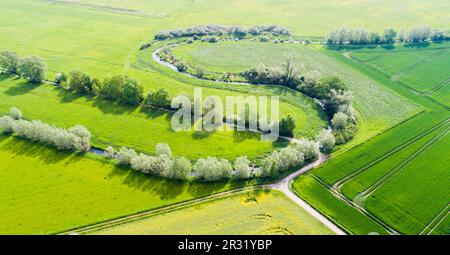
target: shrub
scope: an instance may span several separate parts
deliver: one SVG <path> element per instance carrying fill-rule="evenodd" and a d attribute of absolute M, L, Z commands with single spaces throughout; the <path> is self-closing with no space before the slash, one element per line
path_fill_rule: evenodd
<path fill-rule="evenodd" d="M 224 159 L 219 160 L 214 157 L 209 157 L 205 159 L 200 159 L 195 163 L 194 168 L 199 177 L 209 181 L 213 181 L 231 177 L 232 171 L 232 167 L 228 160 Z"/>
<path fill-rule="evenodd" d="M 434 42 L 441 42 L 445 40 L 445 36 L 443 32 L 439 30 L 437 30 L 435 29 L 432 34 L 431 36 L 431 40 Z"/>
<path fill-rule="evenodd" d="M 45 79 L 48 69 L 48 67 L 46 63 L 40 57 L 34 56 L 31 56 L 21 59 L 18 65 L 18 73 L 24 78 L 31 82 L 36 83 L 42 83 Z"/>
<path fill-rule="evenodd" d="M 291 115 L 289 115 L 285 118 L 282 118 L 279 124 L 279 131 L 281 136 L 292 137 L 294 136 L 294 132 L 293 132 L 296 126 L 295 122 Z"/>
<path fill-rule="evenodd" d="M 295 167 L 300 167 L 304 165 L 305 161 L 305 156 L 302 151 L 300 151 L 298 147 L 293 146 L 289 146 L 278 151 L 274 151 L 268 156 L 263 159 L 261 163 L 261 174 L 266 177 L 270 176 L 274 176 L 280 173 L 291 169 Z"/>
<path fill-rule="evenodd" d="M 76 126 L 68 130 L 56 127 L 43 123 L 38 120 L 29 121 L 21 119 L 16 120 L 7 115 L 0 118 L 0 127 L 4 133 L 13 133 L 20 137 L 26 138 L 36 142 L 53 146 L 60 150 L 76 150 L 84 152 L 90 150 L 90 132 L 82 126 Z"/>
<path fill-rule="evenodd" d="M 397 35 L 397 31 L 391 28 L 389 29 L 384 30 L 383 34 L 381 38 L 381 42 L 387 44 L 391 44 L 395 42 Z"/>
<path fill-rule="evenodd" d="M 120 163 L 127 166 L 130 166 L 131 164 L 132 159 L 138 156 L 138 155 L 135 150 L 124 147 L 121 147 L 117 152 L 117 157 Z"/>
<path fill-rule="evenodd" d="M 164 89 L 160 89 L 155 92 L 151 92 L 148 94 L 146 99 L 144 103 L 145 106 L 156 107 L 158 108 L 169 109 L 171 108 L 171 100 L 170 100 L 168 92 Z"/>
<path fill-rule="evenodd" d="M 157 156 L 164 155 L 169 156 L 167 157 L 172 157 L 172 154 L 170 146 L 164 143 L 158 143 L 156 146 L 156 154 Z"/>
<path fill-rule="evenodd" d="M 169 175 L 165 175 L 170 178 L 183 180 L 188 179 L 192 171 L 192 165 L 190 161 L 184 157 L 176 157 L 173 159 L 172 170 Z"/>
<path fill-rule="evenodd" d="M 110 78 L 106 78 L 102 86 L 100 86 L 99 93 L 102 97 L 114 100 L 117 100 L 123 103 L 133 105 L 139 105 L 143 100 L 143 86 L 139 84 L 139 81 L 133 78 L 127 76 L 117 75 Z"/>
<path fill-rule="evenodd" d="M 113 159 L 116 155 L 115 149 L 111 146 L 108 146 L 105 151 L 106 153 L 107 158 L 109 159 Z"/>
<path fill-rule="evenodd" d="M 68 78 L 66 74 L 64 72 L 60 72 L 55 75 L 55 84 L 59 85 L 67 82 Z"/>
<path fill-rule="evenodd" d="M 10 115 L 14 120 L 18 120 L 22 119 L 23 116 L 22 113 L 18 108 L 12 107 L 10 110 Z"/>
<path fill-rule="evenodd" d="M 179 72 L 186 72 L 188 69 L 188 65 L 185 63 L 181 61 L 178 61 L 174 62 L 174 64 L 175 66 Z"/>
<path fill-rule="evenodd" d="M 139 81 L 133 78 L 127 77 L 125 77 L 123 85 L 123 87 L 121 90 L 121 94 L 119 99 L 122 103 L 132 105 L 140 105 L 144 99 L 143 94 L 143 87 L 144 86 L 140 85 Z"/>
<path fill-rule="evenodd" d="M 356 134 L 357 128 L 355 124 L 351 123 L 350 123 L 342 129 L 333 130 L 332 134 L 334 135 L 336 141 L 336 145 L 339 145 L 344 144 L 350 141 Z"/>
<path fill-rule="evenodd" d="M 303 153 L 304 157 L 305 157 L 305 161 L 310 162 L 316 160 L 319 156 L 319 147 L 314 141 L 310 141 L 305 139 L 301 139 L 296 145 L 296 149 L 302 153 Z"/>
<path fill-rule="evenodd" d="M 70 72 L 69 76 L 69 81 L 68 86 L 69 84 L 69 89 L 75 91 L 79 93 L 88 93 L 92 92 L 93 89 L 92 84 L 92 78 L 86 73 L 82 71 L 76 70 Z"/>
<path fill-rule="evenodd" d="M 349 117 L 347 114 L 340 112 L 339 112 L 334 115 L 332 120 L 331 121 L 333 128 L 338 129 L 344 129 L 347 125 L 349 122 Z"/>
<path fill-rule="evenodd" d="M 0 51 L 0 69 L 4 69 L 5 73 L 15 74 L 18 72 L 18 68 L 20 60 L 20 56 L 15 52 L 10 50 Z"/>

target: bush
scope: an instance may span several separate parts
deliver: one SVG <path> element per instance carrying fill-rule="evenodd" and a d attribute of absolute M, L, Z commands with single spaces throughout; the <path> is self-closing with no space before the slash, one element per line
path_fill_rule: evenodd
<path fill-rule="evenodd" d="M 250 162 L 246 156 L 244 156 L 236 159 L 234 166 L 234 168 L 236 172 L 236 177 L 240 179 L 246 179 L 250 177 L 251 171 Z"/>
<path fill-rule="evenodd" d="M 36 142 L 53 146 L 60 150 L 76 150 L 85 152 L 90 150 L 90 132 L 85 128 L 81 126 L 76 126 L 68 130 L 56 127 L 43 123 L 39 120 L 29 121 L 21 119 L 16 120 L 7 115 L 0 118 L 0 127 L 4 133 L 13 133 L 20 137 L 26 138 Z"/>
<path fill-rule="evenodd" d="M 20 56 L 15 52 L 10 50 L 0 51 L 0 69 L 4 69 L 5 73 L 15 74 L 18 72 L 18 68 L 20 60 Z"/>
<path fill-rule="evenodd" d="M 129 166 L 130 166 L 133 159 L 134 158 L 138 156 L 138 155 L 135 150 L 124 147 L 123 147 L 117 151 L 117 157 L 119 161 L 122 165 Z"/>
<path fill-rule="evenodd" d="M 119 101 L 126 104 L 135 105 L 139 105 L 143 100 L 143 86 L 138 83 L 140 82 L 133 78 L 126 76 L 118 75 L 110 78 L 105 79 L 104 84 L 100 87 L 99 92 L 100 96 L 110 99 Z"/>
<path fill-rule="evenodd" d="M 343 129 L 348 125 L 349 121 L 349 117 L 347 114 L 340 112 L 339 112 L 334 115 L 332 121 L 331 119 L 332 126 L 334 129 L 338 129 L 339 130 Z"/>
<path fill-rule="evenodd" d="M 155 92 L 151 92 L 148 94 L 146 99 L 144 103 L 145 106 L 161 108 L 166 109 L 171 109 L 171 100 L 168 93 L 165 89 L 160 89 Z"/>
<path fill-rule="evenodd" d="M 22 119 L 23 116 L 21 111 L 18 109 L 14 107 L 13 106 L 10 110 L 10 115 L 14 120 L 18 120 Z"/>
<path fill-rule="evenodd" d="M 353 138 L 356 134 L 357 128 L 355 124 L 351 123 L 350 123 L 342 129 L 333 130 L 332 134 L 334 135 L 336 141 L 336 145 L 339 145 L 344 144 L 348 142 L 353 139 Z"/>
<path fill-rule="evenodd" d="M 164 155 L 169 156 L 167 157 L 172 157 L 172 154 L 170 146 L 164 143 L 158 143 L 156 146 L 156 154 L 157 156 Z"/>
<path fill-rule="evenodd" d="M 46 63 L 40 57 L 34 56 L 31 56 L 21 59 L 18 65 L 18 73 L 24 78 L 31 82 L 36 83 L 42 83 L 45 79 L 48 69 L 48 67 Z"/>
<path fill-rule="evenodd" d="M 172 170 L 171 175 L 167 176 L 170 178 L 183 180 L 188 179 L 192 171 L 192 165 L 190 161 L 184 157 L 175 157 L 173 160 Z"/>
<path fill-rule="evenodd" d="M 310 162 L 315 160 L 318 159 L 319 155 L 319 146 L 313 141 L 302 139 L 296 145 L 296 149 L 302 153 L 303 153 L 306 162 Z"/>
<path fill-rule="evenodd" d="M 205 159 L 198 159 L 194 166 L 194 170 L 198 175 L 198 177 L 206 180 L 211 181 L 219 180 L 225 178 L 230 178 L 232 173 L 233 169 L 231 165 L 228 160 L 224 159 L 219 160 L 214 157 L 209 157 Z"/>
<path fill-rule="evenodd" d="M 294 136 L 294 132 L 293 132 L 295 128 L 296 127 L 295 122 L 291 115 L 289 115 L 285 118 L 282 118 L 282 119 L 279 124 L 279 131 L 281 136 L 292 137 Z"/>
<path fill-rule="evenodd" d="M 109 159 L 113 159 L 116 155 L 115 149 L 111 146 L 108 146 L 105 151 L 106 153 L 107 158 Z"/>
<path fill-rule="evenodd" d="M 64 72 L 60 72 L 55 75 L 55 84 L 59 85 L 67 82 L 68 78 L 66 74 Z"/>
<path fill-rule="evenodd" d="M 186 72 L 188 69 L 188 65 L 185 63 L 181 61 L 176 61 L 173 63 L 175 67 L 176 67 L 179 72 Z"/>
<path fill-rule="evenodd" d="M 324 129 L 324 130 L 321 131 L 317 138 L 317 140 L 319 144 L 320 151 L 324 153 L 330 153 L 332 152 L 336 142 L 334 135 L 330 132 Z"/>
<path fill-rule="evenodd" d="M 132 105 L 140 105 L 144 99 L 143 94 L 143 87 L 144 86 L 140 85 L 139 81 L 133 78 L 127 77 L 126 76 L 123 84 L 123 88 L 121 90 L 121 94 L 119 99 L 121 103 Z"/>
<path fill-rule="evenodd" d="M 75 91 L 79 93 L 91 93 L 93 90 L 92 82 L 92 78 L 86 73 L 82 71 L 75 70 L 70 72 L 69 76 L 69 81 L 68 86 L 69 84 L 69 89 Z"/>
<path fill-rule="evenodd" d="M 278 151 L 273 152 L 268 156 L 263 159 L 261 165 L 261 173 L 263 177 L 275 176 L 282 172 L 289 170 L 295 167 L 300 167 L 304 165 L 305 161 L 305 156 L 297 147 L 293 146 L 289 146 Z"/>

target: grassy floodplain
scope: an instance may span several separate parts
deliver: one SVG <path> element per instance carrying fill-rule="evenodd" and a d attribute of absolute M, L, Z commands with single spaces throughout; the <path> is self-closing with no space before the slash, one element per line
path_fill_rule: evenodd
<path fill-rule="evenodd" d="M 374 230 L 380 226 L 372 217 L 377 218 L 399 233 L 406 234 L 448 234 L 448 227 L 446 217 L 447 204 L 450 199 L 447 188 L 450 182 L 448 171 L 448 156 L 442 154 L 450 149 L 448 137 L 448 124 L 449 112 L 447 107 L 425 94 L 418 93 L 411 87 L 391 78 L 399 70 L 412 66 L 410 73 L 424 71 L 415 67 L 423 63 L 423 58 L 428 58 L 434 53 L 428 52 L 443 46 L 440 44 L 409 48 L 398 46 L 389 53 L 382 49 L 344 49 L 340 51 L 330 51 L 334 56 L 342 62 L 385 84 L 411 100 L 421 105 L 424 111 L 384 133 L 350 150 L 344 154 L 337 155 L 334 159 L 315 170 L 308 175 L 300 178 L 293 185 L 299 195 L 324 212 L 350 232 L 361 233 Z M 352 218 L 357 204 L 366 210 L 368 215 L 362 222 L 355 223 Z M 428 71 L 427 75 L 441 77 L 446 75 L 440 68 Z M 383 58 L 392 58 L 393 62 L 398 61 L 398 66 L 385 59 L 386 66 L 381 65 Z M 338 199 L 331 191 L 343 194 L 344 198 Z M 435 92 L 448 99 L 448 94 L 440 94 L 445 90 Z M 401 54 L 405 54 L 405 62 L 402 62 Z M 356 205 L 349 206 L 350 201 Z M 373 65 L 376 61 L 380 66 Z M 347 58 L 350 53 L 352 59 Z M 417 62 L 407 62 L 413 60 Z"/>
<path fill-rule="evenodd" d="M 259 190 L 231 196 L 200 204 L 179 210 L 176 210 L 123 224 L 93 231 L 87 233 L 96 235 L 111 234 L 179 234 L 183 235 L 196 234 L 282 234 L 298 234 L 302 235 L 309 234 L 333 234 L 333 232 L 278 191 L 264 191 Z"/>
<path fill-rule="evenodd" d="M 356 137 L 347 147 L 356 145 L 420 111 L 420 107 L 413 102 L 396 93 L 377 80 L 366 76 L 335 59 L 332 53 L 317 45 L 306 46 L 297 44 L 280 44 L 243 41 L 239 42 L 230 42 L 208 43 L 197 42 L 176 47 L 172 50 L 175 56 L 185 61 L 193 67 L 201 67 L 214 72 L 221 70 L 234 73 L 238 73 L 256 66 L 262 63 L 269 66 L 281 65 L 287 55 L 293 56 L 295 60 L 304 63 L 305 71 L 318 70 L 325 75 L 337 75 L 345 81 L 354 96 L 354 103 L 359 115 L 359 131 Z"/>

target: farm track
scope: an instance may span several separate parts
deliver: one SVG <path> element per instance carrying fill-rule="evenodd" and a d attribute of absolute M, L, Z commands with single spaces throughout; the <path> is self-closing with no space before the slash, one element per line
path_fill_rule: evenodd
<path fill-rule="evenodd" d="M 437 227 L 442 222 L 443 222 L 450 213 L 450 203 L 448 204 L 447 204 L 427 226 L 418 234 L 421 235 L 430 235 Z"/>
<path fill-rule="evenodd" d="M 359 175 L 382 161 L 391 157 L 397 153 L 405 149 L 410 145 L 424 137 L 430 133 L 443 126 L 450 122 L 450 119 L 447 119 L 433 126 L 427 130 L 413 137 L 397 147 L 390 150 L 384 154 L 363 166 L 362 166 L 339 180 L 333 184 L 331 188 L 339 193 L 343 185 L 344 185 Z"/>
<path fill-rule="evenodd" d="M 446 47 L 445 49 L 439 50 L 435 53 L 427 57 L 422 59 L 410 66 L 406 68 L 400 70 L 393 73 L 391 79 L 397 80 L 397 79 L 400 75 L 404 73 L 412 70 L 422 65 L 431 61 L 436 57 L 446 53 L 448 50 Z"/>
<path fill-rule="evenodd" d="M 443 131 L 432 138 L 425 144 L 423 145 L 399 164 L 393 168 L 379 179 L 372 185 L 362 192 L 357 201 L 354 202 L 362 206 L 365 200 L 378 189 L 391 179 L 394 176 L 404 169 L 408 165 L 412 162 L 418 157 L 425 152 L 430 148 L 437 142 L 445 137 L 449 132 L 449 127 Z"/>

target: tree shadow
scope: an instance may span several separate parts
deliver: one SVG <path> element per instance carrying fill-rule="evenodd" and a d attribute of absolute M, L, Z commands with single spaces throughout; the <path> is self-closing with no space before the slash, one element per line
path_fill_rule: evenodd
<path fill-rule="evenodd" d="M 193 139 L 197 140 L 206 139 L 208 138 L 215 133 L 215 131 L 209 132 L 204 130 L 202 131 L 194 131 L 192 134 Z"/>
<path fill-rule="evenodd" d="M 242 142 L 248 140 L 259 140 L 261 135 L 260 133 L 247 131 L 240 131 L 234 130 L 233 133 L 233 138 L 235 143 Z"/>
<path fill-rule="evenodd" d="M 93 101 L 93 106 L 99 109 L 105 114 L 115 114 L 113 115 L 129 114 L 135 111 L 140 106 L 128 105 L 124 104 L 120 102 L 101 98 L 99 97 L 92 98 L 88 100 Z"/>
<path fill-rule="evenodd" d="M 81 159 L 77 154 L 70 151 L 59 151 L 52 147 L 46 145 L 40 144 L 18 137 L 8 137 L 10 138 L 1 139 L 0 145 L 0 151 L 6 151 L 13 154 L 14 157 L 19 156 L 26 156 L 30 157 L 37 158 L 46 164 L 53 164 L 70 159 L 66 164 L 70 164 Z"/>
<path fill-rule="evenodd" d="M 60 98 L 60 102 L 63 103 L 69 103 L 73 101 L 82 97 L 83 97 L 87 96 L 80 93 L 77 93 L 60 87 L 56 87 L 52 90 L 57 91 L 58 95 Z"/>
<path fill-rule="evenodd" d="M 1 81 L 12 78 L 13 77 L 15 77 L 15 75 L 8 74 L 4 73 L 0 73 L 0 81 Z"/>
<path fill-rule="evenodd" d="M 430 44 L 429 42 L 424 42 L 422 43 L 414 43 L 404 44 L 403 46 L 406 48 L 414 48 L 418 49 L 427 48 L 431 45 Z"/>
<path fill-rule="evenodd" d="M 43 84 L 38 83 L 32 83 L 24 81 L 17 83 L 16 85 L 8 88 L 4 93 L 10 96 L 17 96 L 26 94 L 32 91 L 41 85 Z"/>

